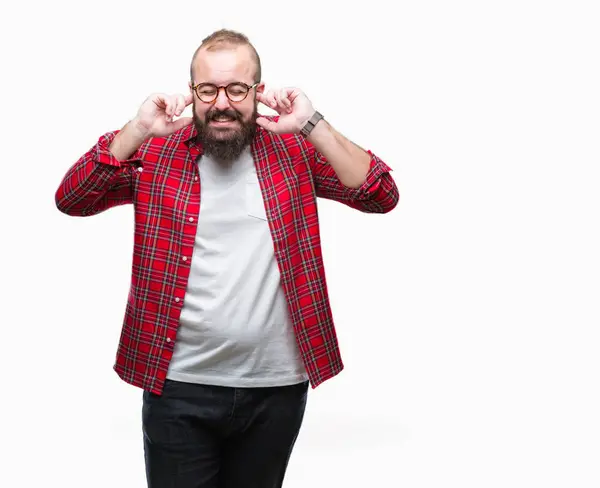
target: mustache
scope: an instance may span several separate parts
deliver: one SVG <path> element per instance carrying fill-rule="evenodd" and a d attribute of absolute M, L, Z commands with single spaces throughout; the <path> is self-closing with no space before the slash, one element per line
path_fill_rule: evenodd
<path fill-rule="evenodd" d="M 242 119 L 241 114 L 233 109 L 221 110 L 214 109 L 208 112 L 205 117 L 206 122 L 211 122 L 210 121 L 222 116 L 227 116 L 233 118 L 234 120 L 241 121 Z"/>

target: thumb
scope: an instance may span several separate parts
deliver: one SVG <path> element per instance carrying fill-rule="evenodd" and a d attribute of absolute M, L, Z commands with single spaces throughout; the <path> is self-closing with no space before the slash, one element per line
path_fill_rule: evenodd
<path fill-rule="evenodd" d="M 258 117 L 256 120 L 256 124 L 269 131 L 277 133 L 279 128 L 278 124 L 275 122 L 264 117 Z"/>
<path fill-rule="evenodd" d="M 184 117 L 174 121 L 171 125 L 173 132 L 174 132 L 183 128 L 193 122 L 193 118 L 189 117 Z"/>

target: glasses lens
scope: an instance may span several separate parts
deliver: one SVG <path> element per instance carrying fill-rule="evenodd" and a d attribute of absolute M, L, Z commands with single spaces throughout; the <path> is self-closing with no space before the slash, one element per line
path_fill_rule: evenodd
<path fill-rule="evenodd" d="M 234 83 L 227 86 L 227 94 L 231 101 L 239 101 L 243 100 L 246 96 L 248 92 L 247 86 L 238 83 Z"/>
<path fill-rule="evenodd" d="M 197 94 L 200 100 L 207 102 L 211 101 L 216 97 L 217 93 L 217 86 L 208 84 L 206 85 L 201 85 L 197 87 Z"/>

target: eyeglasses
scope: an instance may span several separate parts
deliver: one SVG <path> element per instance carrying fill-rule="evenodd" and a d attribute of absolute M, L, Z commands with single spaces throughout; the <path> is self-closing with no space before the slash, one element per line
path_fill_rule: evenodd
<path fill-rule="evenodd" d="M 250 86 L 241 82 L 235 82 L 225 86 L 218 86 L 208 83 L 200 83 L 192 87 L 199 99 L 203 102 L 208 103 L 212 102 L 216 99 L 221 88 L 225 90 L 226 95 L 231 102 L 241 102 L 246 98 L 250 90 L 258 85 L 258 82 Z"/>

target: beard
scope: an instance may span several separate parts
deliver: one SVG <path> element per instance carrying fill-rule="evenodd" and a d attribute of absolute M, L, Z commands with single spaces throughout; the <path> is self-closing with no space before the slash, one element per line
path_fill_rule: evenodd
<path fill-rule="evenodd" d="M 242 114 L 234 109 L 222 110 L 212 109 L 206 113 L 202 121 L 196 112 L 194 99 L 193 114 L 193 119 L 197 132 L 197 142 L 203 146 L 204 152 L 217 160 L 224 162 L 231 162 L 240 156 L 243 151 L 250 145 L 255 135 L 257 126 L 256 121 L 258 115 L 256 103 L 253 112 L 248 121 L 244 121 Z M 235 120 L 239 123 L 240 127 L 221 129 L 209 126 L 209 122 L 221 116 L 228 116 Z"/>

